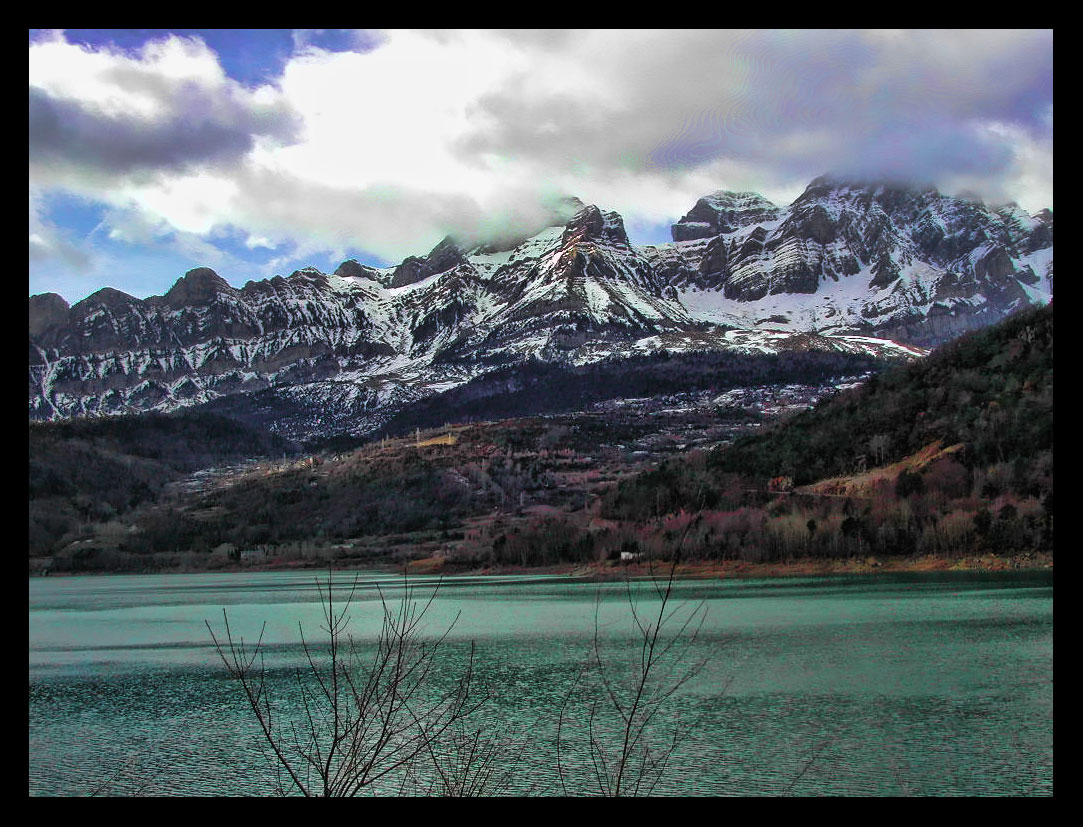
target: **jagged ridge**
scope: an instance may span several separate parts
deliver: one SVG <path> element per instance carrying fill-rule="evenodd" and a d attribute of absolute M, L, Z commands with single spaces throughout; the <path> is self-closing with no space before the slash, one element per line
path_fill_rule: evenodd
<path fill-rule="evenodd" d="M 44 419 L 145 410 L 167 410 L 239 394 L 289 407 L 287 436 L 304 438 L 332 428 L 358 434 L 373 429 L 406 403 L 461 384 L 493 368 L 532 359 L 578 364 L 655 350 L 735 349 L 754 353 L 804 348 L 915 354 L 962 331 L 993 322 L 1023 305 L 1052 299 L 1052 212 L 1029 216 L 1013 204 L 997 210 L 923 189 L 819 178 L 786 209 L 752 193 L 719 192 L 702 198 L 673 228 L 674 243 L 642 247 L 630 244 L 620 215 L 569 199 L 546 228 L 529 238 L 479 246 L 445 238 L 428 254 L 382 270 L 346 260 L 330 276 L 312 268 L 235 288 L 206 267 L 190 271 L 163 296 L 142 300 L 107 287 L 70 307 L 57 295 L 30 297 L 30 417 Z"/>

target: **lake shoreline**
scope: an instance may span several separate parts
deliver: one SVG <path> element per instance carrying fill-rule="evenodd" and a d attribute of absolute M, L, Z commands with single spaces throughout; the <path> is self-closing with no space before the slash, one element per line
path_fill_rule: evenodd
<path fill-rule="evenodd" d="M 677 564 L 675 576 L 680 579 L 748 579 L 844 575 L 867 575 L 941 571 L 991 572 L 1053 569 L 1053 553 L 1033 553 L 1012 556 L 976 555 L 950 559 L 941 557 L 902 558 L 798 559 L 792 561 L 759 563 L 736 561 L 692 561 Z M 460 571 L 449 568 L 437 559 L 414 561 L 409 568 L 410 573 L 483 575 L 545 574 L 564 575 L 581 579 L 598 580 L 668 576 L 671 565 L 663 560 L 655 563 L 610 561 L 585 564 L 565 564 L 547 567 L 498 566 Z"/>
<path fill-rule="evenodd" d="M 955 558 L 928 556 L 916 558 L 867 557 L 857 558 L 799 559 L 771 562 L 723 561 L 691 561 L 678 564 L 674 575 L 679 579 L 752 579 L 820 576 L 889 574 L 943 571 L 998 572 L 1029 570 L 1048 570 L 1053 568 L 1053 553 L 1033 552 L 1019 555 L 966 555 Z M 603 581 L 617 579 L 668 576 L 670 569 L 669 562 L 630 562 L 606 561 L 587 563 L 568 563 L 538 567 L 505 565 L 481 567 L 450 563 L 445 558 L 433 557 L 408 562 L 404 568 L 408 574 L 456 576 L 558 575 L 576 579 Z M 48 577 L 108 576 L 142 574 L 247 573 L 277 571 L 324 571 L 326 566 L 291 561 L 285 564 L 268 563 L 243 566 L 238 565 L 209 569 L 169 569 L 141 572 L 53 572 Z M 334 571 L 381 571 L 389 573 L 402 573 L 404 566 L 374 561 L 363 565 L 333 566 Z M 31 572 L 30 578 L 42 576 Z"/>
<path fill-rule="evenodd" d="M 656 796 L 1031 796 L 1053 794 L 1053 570 L 887 572 L 883 564 L 871 573 L 767 579 L 686 579 L 674 584 L 672 621 L 661 638 L 665 654 L 647 691 L 669 692 L 650 743 L 670 745 L 673 721 L 694 722 L 680 737 Z M 267 656 L 253 665 L 282 722 L 306 722 L 304 695 L 309 654 L 325 665 L 324 599 L 315 584 L 329 573 L 315 570 L 43 580 L 29 583 L 29 791 L 32 796 L 270 795 L 280 777 L 246 696 L 220 659 L 207 624 Z M 593 731 L 619 750 L 619 720 L 592 665 L 603 664 L 623 692 L 639 661 L 640 623 L 656 622 L 656 595 L 649 582 L 581 579 L 564 573 L 446 577 L 417 632 L 425 645 L 446 641 L 421 698 L 444 698 L 471 675 L 471 699 L 487 701 L 467 723 L 482 738 L 500 738 L 499 766 L 512 774 L 511 795 L 556 795 L 564 788 L 554 755 L 558 737 L 567 748 L 566 782 L 581 793 L 592 775 L 589 753 Z M 384 618 L 380 592 L 395 605 L 403 595 L 401 570 L 396 574 L 355 571 L 359 590 L 349 613 L 358 666 L 370 663 Z M 419 614 L 436 588 L 439 574 L 412 576 Z M 336 610 L 350 589 L 351 572 L 335 572 Z M 371 792 L 391 795 L 403 789 L 397 777 Z M 609 576 L 641 569 L 617 564 L 604 569 Z"/>

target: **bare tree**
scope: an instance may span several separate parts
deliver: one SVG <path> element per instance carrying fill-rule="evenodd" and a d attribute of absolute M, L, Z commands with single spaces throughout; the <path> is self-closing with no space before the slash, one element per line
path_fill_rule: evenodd
<path fill-rule="evenodd" d="M 705 603 L 672 605 L 673 587 L 682 545 L 695 521 L 687 526 L 663 580 L 656 579 L 653 562 L 648 569 L 659 605 L 656 612 L 646 615 L 637 603 L 628 580 L 624 581 L 638 644 L 628 665 L 604 657 L 599 627 L 600 591 L 595 609 L 595 627 L 590 654 L 571 690 L 566 694 L 557 725 L 557 767 L 563 793 L 568 795 L 571 769 L 567 760 L 567 743 L 561 740 L 565 729 L 585 726 L 585 751 L 589 760 L 588 780 L 575 785 L 574 793 L 594 792 L 607 797 L 651 795 L 665 774 L 672 758 L 695 724 L 674 713 L 670 702 L 680 689 L 703 670 L 710 658 L 690 656 L 706 616 Z M 579 685 L 584 687 L 581 714 L 573 714 L 569 709 Z"/>
<path fill-rule="evenodd" d="M 890 444 L 890 436 L 886 434 L 876 434 L 867 443 L 869 450 L 876 458 L 878 464 L 881 465 L 884 463 L 886 452 Z"/>
<path fill-rule="evenodd" d="M 273 756 L 279 793 L 298 792 L 306 796 L 352 796 L 373 790 L 374 783 L 397 784 L 400 793 L 417 784 L 418 773 L 435 772 L 440 794 L 474 794 L 491 788 L 499 779 L 487 771 L 488 754 L 480 732 L 467 729 L 468 718 L 489 699 L 474 686 L 474 645 L 462 670 L 450 689 L 438 690 L 433 672 L 443 663 L 444 644 L 456 621 L 432 640 L 424 637 L 421 625 L 436 595 L 436 589 L 422 605 L 414 599 L 412 587 L 405 581 L 401 600 L 393 607 L 380 591 L 382 626 L 373 651 L 368 656 L 348 632 L 349 610 L 357 588 L 356 576 L 344 600 L 337 601 L 330 571 L 324 588 L 317 580 L 324 615 L 325 651 L 320 658 L 298 625 L 307 665 L 295 671 L 302 714 L 282 714 L 271 696 L 264 656 L 265 623 L 254 646 L 234 636 L 223 608 L 224 634 L 221 638 L 206 624 L 222 662 L 241 686 Z M 456 753 L 454 744 L 467 745 L 475 733 L 474 748 L 461 754 L 460 763 L 443 763 Z M 433 768 L 419 766 L 431 759 Z"/>
<path fill-rule="evenodd" d="M 511 768 L 517 763 L 520 746 L 513 738 L 494 735 L 479 727 L 471 727 L 464 718 L 454 723 L 447 737 L 438 742 L 430 743 L 428 749 L 435 775 L 426 785 L 415 785 L 423 794 L 450 797 L 484 797 L 508 792 L 515 778 L 515 771 Z"/>
<path fill-rule="evenodd" d="M 85 794 L 89 797 L 107 797 L 120 795 L 133 796 L 143 796 L 152 794 L 158 779 L 143 766 L 138 755 L 134 752 L 127 755 L 124 759 L 117 762 L 109 774 L 95 782 Z M 125 792 L 118 792 L 122 788 Z"/>

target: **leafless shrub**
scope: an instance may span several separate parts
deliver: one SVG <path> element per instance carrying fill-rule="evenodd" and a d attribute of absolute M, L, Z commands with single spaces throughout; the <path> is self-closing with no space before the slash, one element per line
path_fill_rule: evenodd
<path fill-rule="evenodd" d="M 112 769 L 95 782 L 85 795 L 89 797 L 107 797 L 119 795 L 132 796 L 154 795 L 157 778 L 144 767 L 136 753 L 131 753 L 115 764 Z"/>
<path fill-rule="evenodd" d="M 450 797 L 481 797 L 497 795 L 508 792 L 516 776 L 512 767 L 518 759 L 519 744 L 513 739 L 492 734 L 479 727 L 471 727 L 465 719 L 458 719 L 452 726 L 447 736 L 438 742 L 429 743 L 428 750 L 435 776 L 425 784 L 416 784 L 417 791 L 427 795 Z"/>
<path fill-rule="evenodd" d="M 664 776 L 675 753 L 687 737 L 696 722 L 682 719 L 670 703 L 676 693 L 705 668 L 710 657 L 691 657 L 706 615 L 705 603 L 673 605 L 673 587 L 684 539 L 695 523 L 690 522 L 663 579 L 655 579 L 653 563 L 650 568 L 651 582 L 659 602 L 658 610 L 646 616 L 626 580 L 627 598 L 636 632 L 637 648 L 628 665 L 604 657 L 599 625 L 600 592 L 595 609 L 595 627 L 590 654 L 571 690 L 566 694 L 559 717 L 557 736 L 557 764 L 561 787 L 565 795 L 592 793 L 607 797 L 651 795 Z M 566 730 L 584 727 L 589 769 L 586 780 L 574 781 L 568 761 L 568 743 L 562 739 Z M 578 703 L 573 699 L 580 686 L 584 690 Z"/>
<path fill-rule="evenodd" d="M 374 783 L 397 784 L 400 793 L 412 790 L 425 773 L 420 764 L 431 759 L 437 779 L 435 790 L 441 794 L 487 794 L 502 781 L 495 771 L 495 743 L 484 740 L 480 731 L 469 729 L 469 719 L 489 698 L 475 687 L 473 644 L 465 666 L 450 690 L 439 691 L 433 678 L 444 654 L 444 644 L 455 622 L 436 638 L 425 638 L 421 625 L 436 595 L 435 590 L 423 604 L 414 600 L 413 588 L 406 582 L 398 605 L 390 605 L 381 591 L 382 625 L 373 653 L 366 657 L 348 632 L 350 606 L 357 588 L 356 576 L 345 599 L 337 602 L 330 571 L 325 586 L 318 584 L 324 616 L 325 650 L 320 658 L 298 624 L 307 666 L 295 672 L 303 716 L 279 716 L 268 685 L 263 646 L 264 625 L 254 646 L 235 636 L 223 609 L 224 634 L 221 638 L 207 622 L 216 650 L 231 676 L 239 682 L 273 756 L 279 793 L 295 792 L 307 796 L 352 796 L 373 790 Z"/>

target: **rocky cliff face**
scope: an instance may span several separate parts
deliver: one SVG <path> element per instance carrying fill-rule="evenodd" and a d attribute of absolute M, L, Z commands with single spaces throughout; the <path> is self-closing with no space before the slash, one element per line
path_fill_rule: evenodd
<path fill-rule="evenodd" d="M 190 271 L 163 296 L 142 300 L 107 287 L 70 307 L 59 295 L 30 297 L 29 414 L 36 419 L 172 408 L 216 400 L 266 408 L 267 422 L 293 438 L 330 430 L 360 433 L 376 427 L 404 403 L 467 381 L 496 366 L 536 358 L 580 363 L 655 349 L 837 349 L 911 354 L 973 327 L 993 322 L 1020 305 L 1052 299 L 1052 212 L 1029 216 L 1013 205 L 996 210 L 924 190 L 816 179 L 790 207 L 779 207 L 752 193 L 716 193 L 702 198 L 673 228 L 674 243 L 639 248 L 630 243 L 619 215 L 569 199 L 560 218 L 531 237 L 477 247 L 446 238 L 425 256 L 411 257 L 395 268 L 376 269 L 348 260 L 329 275 L 312 268 L 235 288 L 206 267 Z"/>
<path fill-rule="evenodd" d="M 719 235 L 729 235 L 744 228 L 773 222 L 780 217 L 782 209 L 756 193 L 719 191 L 702 198 L 695 205 L 672 229 L 673 241 L 687 241 L 712 238 Z"/>
<path fill-rule="evenodd" d="M 695 319 L 739 326 L 771 325 L 830 333 L 851 331 L 930 347 L 964 331 L 990 323 L 1027 304 L 1052 299 L 1052 213 L 1048 210 L 1031 217 L 1013 204 L 994 211 L 980 204 L 944 196 L 932 189 L 915 190 L 878 183 L 841 182 L 821 177 L 787 208 L 771 211 L 761 205 L 747 212 L 718 211 L 719 219 L 708 222 L 710 204 L 730 205 L 721 193 L 704 200 L 673 229 L 674 244 L 657 247 L 649 256 L 673 284 L 683 288 L 680 300 Z M 717 233 L 688 240 L 688 216 L 701 219 L 695 226 Z M 753 204 L 745 193 L 732 195 Z"/>

